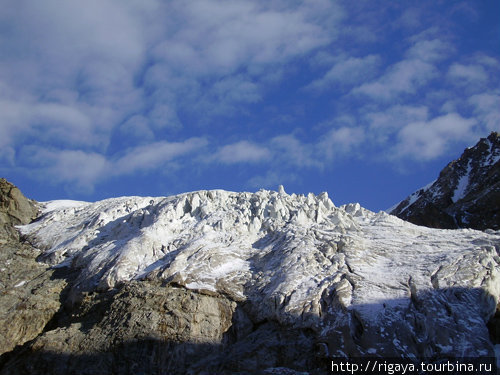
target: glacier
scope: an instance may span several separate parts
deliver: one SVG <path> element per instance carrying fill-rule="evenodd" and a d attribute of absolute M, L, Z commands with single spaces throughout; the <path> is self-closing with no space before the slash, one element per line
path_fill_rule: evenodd
<path fill-rule="evenodd" d="M 23 235 L 40 253 L 38 260 L 56 268 L 68 267 L 79 272 L 70 294 L 76 299 L 83 293 L 106 291 L 133 280 L 156 280 L 211 295 L 223 295 L 238 303 L 245 303 L 253 321 L 273 321 L 282 325 L 316 332 L 318 346 L 325 357 L 346 356 L 383 356 L 417 358 L 429 358 L 441 355 L 460 357 L 495 356 L 486 323 L 494 313 L 500 297 L 500 231 L 478 231 L 469 229 L 443 230 L 417 226 L 383 212 L 374 213 L 354 203 L 336 207 L 326 193 L 302 195 L 287 194 L 281 186 L 279 191 L 231 192 L 221 190 L 199 191 L 167 197 L 120 197 L 94 202 L 56 201 L 40 203 L 42 214 L 34 223 L 18 227 Z"/>

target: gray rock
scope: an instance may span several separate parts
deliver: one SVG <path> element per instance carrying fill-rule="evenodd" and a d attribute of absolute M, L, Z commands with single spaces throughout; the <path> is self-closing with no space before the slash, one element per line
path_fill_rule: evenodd
<path fill-rule="evenodd" d="M 0 178 L 0 238 L 18 238 L 18 233 L 14 227 L 15 225 L 26 224 L 32 221 L 38 214 L 38 209 L 35 202 L 26 198 L 20 191 L 18 188 L 3 178 Z"/>
<path fill-rule="evenodd" d="M 22 243 L 15 225 L 26 224 L 36 217 L 38 210 L 35 202 L 26 198 L 16 187 L 4 179 L 0 179 L 0 354 L 10 351 L 15 347 L 37 337 L 59 309 L 60 294 L 65 285 L 64 281 L 53 278 L 54 272 L 36 261 L 39 252 L 27 243 Z"/>

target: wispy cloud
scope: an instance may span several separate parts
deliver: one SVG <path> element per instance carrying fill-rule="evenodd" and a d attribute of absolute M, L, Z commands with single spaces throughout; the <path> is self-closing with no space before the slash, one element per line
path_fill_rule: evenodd
<path fill-rule="evenodd" d="M 407 59 L 399 62 L 390 67 L 384 75 L 378 80 L 368 83 L 363 84 L 352 91 L 352 93 L 365 95 L 376 100 L 387 101 L 392 100 L 403 94 L 415 94 L 418 89 L 437 76 L 437 70 L 432 64 L 418 59 Z"/>
<path fill-rule="evenodd" d="M 315 167 L 323 165 L 317 158 L 315 154 L 315 145 L 311 143 L 307 143 L 301 140 L 292 134 L 282 134 L 271 139 L 270 144 L 270 148 L 273 150 L 275 155 L 273 159 L 283 165 L 290 165 L 301 168 L 304 167 Z"/>
<path fill-rule="evenodd" d="M 365 83 L 352 90 L 352 93 L 365 95 L 375 100 L 384 101 L 394 100 L 401 95 L 414 95 L 420 89 L 438 76 L 439 71 L 435 63 L 449 56 L 453 49 L 449 44 L 437 39 L 428 40 L 426 39 L 418 39 L 407 51 L 404 58 L 388 67 L 386 71 L 381 77 L 374 81 Z"/>
<path fill-rule="evenodd" d="M 403 127 L 408 124 L 419 122 L 423 122 L 427 121 L 429 109 L 425 106 L 418 106 L 396 105 L 379 111 L 369 112 L 365 114 L 365 121 L 367 122 L 370 135 L 372 141 L 382 144 L 386 144 L 392 136 L 398 132 Z"/>
<path fill-rule="evenodd" d="M 494 92 L 488 93 L 478 94 L 471 96 L 468 101 L 474 106 L 474 113 L 478 116 L 479 120 L 485 124 L 487 129 L 491 131 L 495 130 L 500 132 L 500 92 Z"/>
<path fill-rule="evenodd" d="M 480 65 L 465 65 L 457 63 L 453 63 L 450 67 L 448 71 L 448 79 L 454 84 L 458 86 L 471 86 L 469 85 L 479 86 L 483 85 L 487 80 L 488 76 L 484 68 Z"/>
<path fill-rule="evenodd" d="M 429 160 L 444 154 L 452 142 L 461 141 L 474 141 L 477 135 L 474 132 L 474 127 L 478 122 L 474 119 L 470 119 L 464 118 L 456 113 L 452 113 L 434 118 L 428 121 L 413 122 L 403 127 L 398 133 L 398 141 L 394 149 L 393 157 L 408 157 L 419 160 Z"/>
<path fill-rule="evenodd" d="M 207 140 L 200 138 L 191 138 L 181 142 L 170 142 L 162 141 L 135 147 L 127 151 L 125 155 L 112 162 L 112 169 L 111 173 L 115 175 L 130 174 L 139 171 L 149 171 L 164 168 L 166 163 L 171 161 L 176 158 L 187 154 L 198 153 L 208 144 Z"/>
<path fill-rule="evenodd" d="M 410 59 L 415 59 L 427 62 L 437 62 L 448 58 L 455 51 L 452 45 L 440 39 L 420 39 L 422 38 L 421 34 L 415 37 L 416 40 L 414 44 L 410 47 L 406 53 L 406 57 Z"/>
<path fill-rule="evenodd" d="M 67 184 L 81 193 L 92 193 L 96 182 L 97 181 L 107 177 L 112 169 L 111 163 L 102 155 L 94 152 L 87 152 L 80 150 L 67 150 L 47 149 L 36 146 L 23 148 L 22 153 L 26 154 L 23 158 L 27 163 L 33 167 L 35 172 L 38 176 L 42 176 L 47 183 L 55 184 L 60 183 Z"/>
<path fill-rule="evenodd" d="M 260 162 L 269 159 L 271 155 L 270 151 L 266 147 L 246 141 L 241 141 L 236 143 L 223 146 L 214 154 L 214 160 L 227 164 Z"/>
<path fill-rule="evenodd" d="M 336 85 L 356 84 L 372 78 L 376 72 L 377 68 L 380 64 L 380 57 L 376 55 L 369 55 L 361 58 L 355 57 L 343 57 L 340 61 L 336 61 L 327 73 L 322 77 L 312 82 L 307 88 L 309 89 L 324 90 Z"/>
<path fill-rule="evenodd" d="M 207 140 L 200 138 L 191 138 L 181 142 L 167 142 L 163 141 L 135 147 L 127 150 L 121 156 L 109 157 L 99 153 L 79 150 L 55 149 L 47 149 L 37 146 L 27 146 L 22 149 L 22 158 L 28 163 L 37 167 L 37 174 L 49 177 L 52 182 L 59 182 L 67 184 L 72 184 L 81 192 L 91 193 L 96 183 L 109 178 L 132 174 L 137 172 L 146 173 L 156 170 L 168 168 L 168 163 L 187 155 L 199 154 L 207 144 Z"/>
<path fill-rule="evenodd" d="M 327 161 L 331 161 L 336 156 L 344 156 L 352 152 L 353 148 L 363 143 L 365 139 L 365 130 L 361 127 L 346 127 L 342 127 L 333 129 L 326 133 L 318 143 L 318 147 L 320 154 L 324 156 Z"/>

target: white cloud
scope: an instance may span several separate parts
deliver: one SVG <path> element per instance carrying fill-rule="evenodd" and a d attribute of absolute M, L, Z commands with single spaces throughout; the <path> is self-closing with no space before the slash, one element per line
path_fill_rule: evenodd
<path fill-rule="evenodd" d="M 365 140 L 365 129 L 359 126 L 357 127 L 342 127 L 333 129 L 322 136 L 317 145 L 318 153 L 320 158 L 324 158 L 324 161 L 331 161 L 336 156 L 342 155 L 344 156 L 349 154 Z"/>
<path fill-rule="evenodd" d="M 475 95 L 469 98 L 468 102 L 474 106 L 474 112 L 489 131 L 500 131 L 500 93 L 484 93 Z"/>
<path fill-rule="evenodd" d="M 141 20 L 131 11 L 131 7 L 122 5 L 118 2 L 107 0 L 100 1 L 92 0 L 83 3 L 73 0 L 65 1 L 49 0 L 42 3 L 33 3 L 29 6 L 17 1 L 8 1 L 8 5 L 4 4 L 3 8 L 7 10 L 1 20 L 4 27 L 1 39 L 5 54 L 3 60 L 8 63 L 0 71 L 0 77 L 41 94 L 52 87 L 71 87 L 70 81 L 79 79 L 79 73 L 90 63 L 98 63 L 102 68 L 111 63 L 114 69 L 107 69 L 108 74 L 118 67 L 130 71 L 138 66 L 144 53 L 144 47 Z"/>
<path fill-rule="evenodd" d="M 330 43 L 335 39 L 338 20 L 342 14 L 337 5 L 331 1 L 318 0 L 295 4 L 283 1 L 264 2 L 199 0 L 190 2 L 174 1 L 168 5 L 169 16 L 167 23 L 168 36 L 158 41 L 151 50 L 151 63 L 144 75 L 147 91 L 172 92 L 183 107 L 198 112 L 205 119 L 214 115 L 231 114 L 243 104 L 254 103 L 262 99 L 264 85 L 284 79 L 284 74 L 280 67 L 291 61 Z"/>
<path fill-rule="evenodd" d="M 240 75 L 227 78 L 224 78 L 214 83 L 212 91 L 217 100 L 228 102 L 240 102 L 253 103 L 259 101 L 261 97 L 260 96 L 258 86 L 249 79 Z"/>
<path fill-rule="evenodd" d="M 17 142 L 16 136 L 24 131 L 27 126 L 26 117 L 23 110 L 24 109 L 22 104 L 12 100 L 0 100 L 0 148 L 10 147 L 12 150 L 16 140 Z"/>
<path fill-rule="evenodd" d="M 261 85 L 255 82 L 247 75 L 240 74 L 223 78 L 213 83 L 211 87 L 206 90 L 204 94 L 200 94 L 200 98 L 194 106 L 196 110 L 204 114 L 209 118 L 217 115 L 228 116 L 233 114 L 240 109 L 244 105 L 258 102 L 262 99 L 261 92 Z"/>
<path fill-rule="evenodd" d="M 412 59 L 416 59 L 428 62 L 435 62 L 440 61 L 448 57 L 454 51 L 453 47 L 449 44 L 439 39 L 435 39 L 429 40 L 424 39 L 422 40 L 417 40 L 414 45 L 410 47 L 406 54 L 408 58 Z"/>
<path fill-rule="evenodd" d="M 456 113 L 451 113 L 437 117 L 428 121 L 423 121 L 411 123 L 402 128 L 398 133 L 398 142 L 394 149 L 393 158 L 406 157 L 418 160 L 430 160 L 435 158 L 444 154 L 452 143 L 459 141 L 470 141 L 475 139 L 474 128 L 477 123 L 476 119 L 466 119 Z"/>
<path fill-rule="evenodd" d="M 380 57 L 376 55 L 369 55 L 361 58 L 351 57 L 345 57 L 339 61 L 338 60 L 323 77 L 312 82 L 307 88 L 321 90 L 326 89 L 337 84 L 354 84 L 359 83 L 364 80 L 372 78 L 376 70 L 380 63 Z"/>
<path fill-rule="evenodd" d="M 5 167 L 14 167 L 15 165 L 15 150 L 11 147 L 0 147 L 0 164 L 2 164 L 4 168 Z M 0 136 L 1 138 L 1 133 Z"/>
<path fill-rule="evenodd" d="M 141 115 L 134 115 L 125 121 L 120 127 L 120 132 L 126 135 L 131 136 L 134 141 L 139 140 L 148 140 L 150 141 L 154 139 L 154 134 L 149 125 L 149 122 L 147 118 Z"/>
<path fill-rule="evenodd" d="M 164 167 L 166 163 L 171 161 L 176 158 L 187 154 L 199 152 L 207 145 L 207 141 L 202 138 L 191 138 L 181 142 L 170 142 L 162 141 L 136 147 L 127 151 L 125 155 L 113 162 L 113 170 L 110 172 L 114 175 L 119 175 L 130 174 L 139 171 L 145 172 L 160 169 Z"/>
<path fill-rule="evenodd" d="M 486 55 L 482 53 L 477 54 L 473 56 L 473 61 L 475 61 L 485 67 L 495 69 L 497 70 L 500 69 L 500 61 L 490 56 Z"/>
<path fill-rule="evenodd" d="M 158 44 L 154 50 L 154 56 L 157 60 L 168 62 L 171 67 L 179 71 L 188 71 L 190 75 L 228 74 L 241 67 L 256 64 L 271 64 L 285 61 L 292 57 L 308 52 L 319 46 L 329 43 L 332 39 L 332 33 L 327 31 L 335 23 L 329 22 L 321 22 L 322 12 L 331 12 L 334 16 L 339 9 L 334 5 L 323 1 L 315 1 L 310 4 L 296 7 L 280 2 L 262 2 L 197 0 L 199 1 L 182 2 L 174 1 L 169 8 L 175 29 L 174 35 Z"/>
<path fill-rule="evenodd" d="M 407 59 L 399 62 L 391 66 L 385 74 L 378 80 L 368 83 L 363 84 L 352 91 L 355 94 L 362 94 L 370 97 L 376 100 L 389 101 L 402 94 L 414 94 L 418 89 L 426 84 L 432 79 L 437 76 L 437 70 L 433 64 L 417 59 Z"/>
<path fill-rule="evenodd" d="M 485 70 L 481 65 L 466 65 L 455 63 L 449 67 L 447 75 L 449 80 L 453 83 L 458 86 L 478 86 L 486 83 L 488 79 L 488 75 Z"/>
<path fill-rule="evenodd" d="M 1 144 L 6 145 L 13 145 L 24 140 L 28 137 L 34 137 L 40 142 L 46 142 L 50 143 L 63 141 L 67 144 L 92 146 L 93 145 L 102 145 L 99 129 L 94 128 L 91 120 L 84 111 L 77 107 L 58 103 L 26 103 L 0 99 L 0 132 L 3 133 Z"/>
<path fill-rule="evenodd" d="M 2 28 L 0 35 L 2 54 L 0 61 L 0 101 L 3 108 L 10 107 L 8 113 L 0 114 L 0 121 L 9 120 L 10 134 L 6 142 L 17 151 L 26 144 L 43 145 L 48 148 L 63 144 L 77 148 L 84 154 L 97 149 L 102 152 L 109 142 L 112 130 L 128 113 L 140 106 L 140 90 L 134 87 L 133 76 L 141 62 L 145 50 L 140 21 L 130 8 L 110 0 L 78 2 L 72 0 L 63 2 L 52 0 L 42 3 L 34 3 L 27 6 L 22 2 L 8 0 L 0 17 Z"/>
<path fill-rule="evenodd" d="M 30 147 L 23 150 L 28 154 L 29 162 L 37 166 L 36 173 L 44 179 L 48 179 L 52 183 L 68 183 L 75 187 L 78 191 L 85 193 L 89 193 L 93 192 L 95 183 L 109 173 L 112 168 L 110 164 L 103 155 L 92 152 L 86 152 L 79 150 L 50 150 L 37 147 Z"/>
<path fill-rule="evenodd" d="M 403 127 L 408 124 L 416 122 L 422 122 L 427 120 L 429 109 L 425 106 L 417 106 L 397 105 L 385 109 L 381 111 L 369 112 L 364 116 L 368 124 L 370 132 L 370 139 L 379 143 L 386 143 L 392 135 L 393 135 Z"/>
<path fill-rule="evenodd" d="M 316 159 L 314 154 L 315 150 L 314 144 L 306 144 L 292 134 L 284 134 L 273 138 L 270 142 L 270 147 L 273 151 L 276 159 L 283 165 L 292 165 L 298 167 L 302 167 L 321 166 L 321 163 Z"/>
<path fill-rule="evenodd" d="M 366 95 L 377 101 L 386 101 L 393 100 L 404 94 L 414 94 L 432 80 L 438 76 L 438 69 L 436 64 L 450 56 L 453 51 L 453 47 L 447 43 L 439 39 L 424 39 L 423 36 L 416 36 L 414 44 L 407 49 L 404 59 L 389 66 L 386 71 L 380 78 L 374 81 L 365 83 L 352 90 L 352 93 Z"/>
<path fill-rule="evenodd" d="M 102 154 L 94 152 L 87 152 L 80 150 L 69 150 L 47 149 L 36 146 L 29 146 L 22 148 L 23 160 L 37 168 L 37 174 L 43 178 L 49 178 L 53 182 L 59 182 L 71 184 L 81 192 L 92 193 L 96 184 L 109 178 L 131 174 L 137 172 L 148 172 L 165 168 L 169 163 L 187 155 L 201 152 L 207 144 L 207 140 L 200 138 L 190 138 L 183 142 L 170 142 L 162 141 L 135 147 L 129 149 L 121 156 L 108 157 Z"/>
<path fill-rule="evenodd" d="M 239 142 L 223 146 L 214 154 L 214 160 L 227 164 L 244 163 L 252 163 L 261 162 L 270 158 L 271 154 L 267 148 L 247 141 L 241 141 Z"/>

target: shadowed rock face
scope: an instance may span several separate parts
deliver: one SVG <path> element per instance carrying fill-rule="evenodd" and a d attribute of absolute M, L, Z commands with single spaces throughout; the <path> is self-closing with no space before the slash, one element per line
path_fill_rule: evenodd
<path fill-rule="evenodd" d="M 489 229 L 500 230 L 500 135 L 494 131 L 486 138 L 482 138 L 474 147 L 466 149 L 460 158 L 449 163 L 441 172 L 437 180 L 430 185 L 414 193 L 404 200 L 394 209 L 389 213 L 416 224 L 436 228 L 470 228 L 482 230 Z"/>
<path fill-rule="evenodd" d="M 5 342 L 0 359 L 0 374 L 330 374 L 330 358 L 345 355 L 355 357 L 372 356 L 415 357 L 435 360 L 441 356 L 492 356 L 493 348 L 486 323 L 493 316 L 500 292 L 498 287 L 500 234 L 467 230 L 443 231 L 416 226 L 384 213 L 375 214 L 354 203 L 337 209 L 325 194 L 304 196 L 287 195 L 282 188 L 280 192 L 236 193 L 220 191 L 202 191 L 164 198 L 123 197 L 94 203 L 66 202 L 38 204 L 43 213 L 34 222 L 21 228 L 23 238 L 35 246 L 10 239 L 4 240 L 1 253 L 6 275 L 0 299 L 0 331 Z"/>

